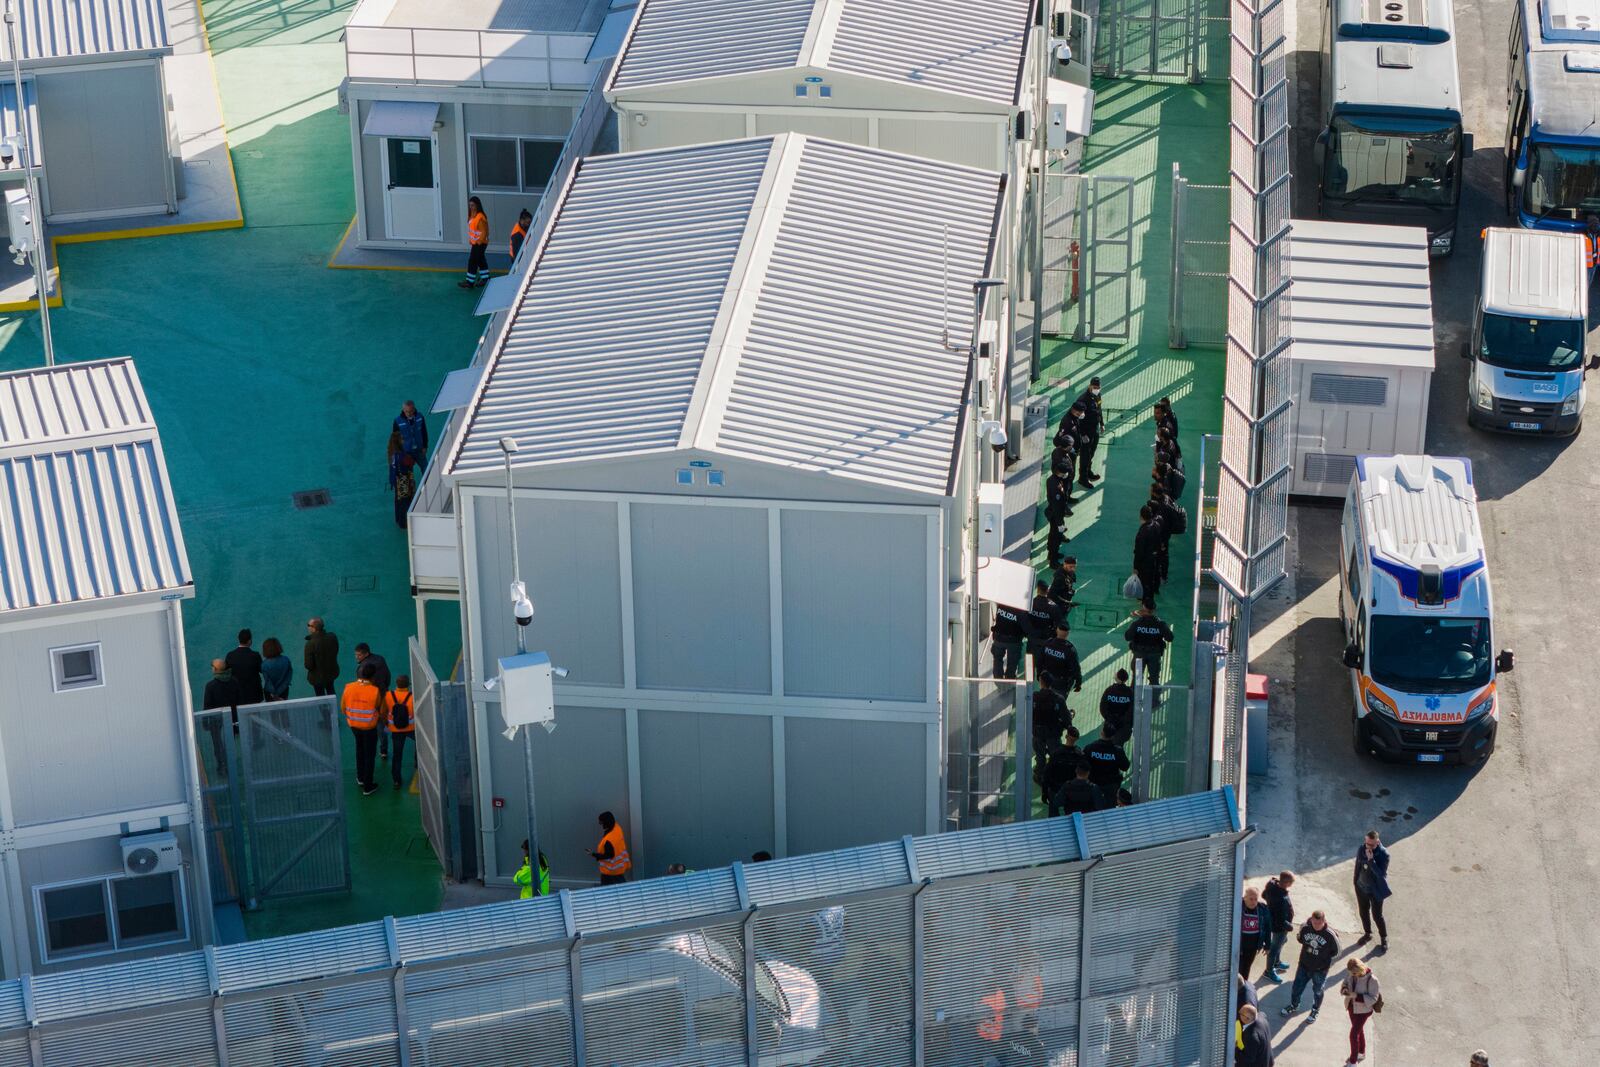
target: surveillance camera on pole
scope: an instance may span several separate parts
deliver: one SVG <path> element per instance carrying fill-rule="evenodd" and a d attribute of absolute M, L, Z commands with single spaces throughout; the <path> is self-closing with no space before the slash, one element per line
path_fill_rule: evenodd
<path fill-rule="evenodd" d="M 1004 451 L 1008 443 L 1008 437 L 1001 423 L 993 420 L 984 420 L 979 427 L 979 436 L 988 443 L 992 450 L 998 453 Z"/>

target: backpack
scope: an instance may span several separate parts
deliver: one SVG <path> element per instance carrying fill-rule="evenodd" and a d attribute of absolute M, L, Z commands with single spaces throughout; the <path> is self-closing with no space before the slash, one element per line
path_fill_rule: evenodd
<path fill-rule="evenodd" d="M 1172 505 L 1173 521 L 1172 528 L 1170 532 L 1174 535 L 1180 535 L 1186 532 L 1187 526 L 1187 515 L 1186 511 L 1182 506 L 1176 505 Z"/>
<path fill-rule="evenodd" d="M 412 697 L 410 691 L 405 691 L 406 695 L 403 702 L 398 699 L 400 691 L 396 690 L 394 696 L 390 715 L 390 719 L 393 729 L 403 730 L 411 725 L 411 715 Z"/>

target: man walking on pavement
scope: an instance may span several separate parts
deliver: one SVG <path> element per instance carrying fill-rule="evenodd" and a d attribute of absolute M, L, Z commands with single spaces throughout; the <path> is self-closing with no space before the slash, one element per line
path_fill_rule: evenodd
<path fill-rule="evenodd" d="M 1167 645 L 1173 641 L 1174 635 L 1170 626 L 1155 613 L 1153 597 L 1147 594 L 1124 635 L 1134 659 L 1144 663 L 1148 685 L 1160 685 L 1161 662 Z"/>
<path fill-rule="evenodd" d="M 1070 539 L 1066 533 L 1065 525 L 1067 517 L 1072 514 L 1072 498 L 1071 474 L 1052 473 L 1046 480 L 1046 516 L 1048 525 L 1047 544 L 1047 556 L 1049 567 L 1057 566 L 1062 548 Z"/>
<path fill-rule="evenodd" d="M 1134 696 L 1127 669 L 1117 669 L 1115 681 L 1104 690 L 1100 702 L 1100 712 L 1103 723 L 1101 737 L 1118 745 L 1126 744 L 1132 734 L 1134 711 Z"/>
<path fill-rule="evenodd" d="M 1280 984 L 1284 981 L 1280 974 L 1290 968 L 1282 959 L 1282 948 L 1293 927 L 1294 910 L 1289 891 L 1296 880 L 1292 871 L 1284 870 L 1275 878 L 1269 879 L 1262 893 L 1262 898 L 1268 907 L 1271 917 L 1270 933 L 1267 944 L 1268 966 L 1265 976 L 1274 984 Z"/>
<path fill-rule="evenodd" d="M 1016 679 L 1020 674 L 1022 646 L 1026 633 L 1025 614 L 1019 609 L 997 602 L 995 606 L 995 616 L 991 631 L 991 641 L 993 657 L 993 671 L 995 678 Z"/>
<path fill-rule="evenodd" d="M 1275 1059 L 1271 1041 L 1271 1032 L 1265 1019 L 1255 1006 L 1247 1004 L 1238 1009 L 1239 1033 L 1237 1040 L 1237 1053 L 1234 1060 L 1235 1067 L 1273 1067 Z"/>
<path fill-rule="evenodd" d="M 354 651 L 359 678 L 363 667 L 370 663 L 373 667 L 372 681 L 386 698 L 390 690 L 391 682 L 391 674 L 385 659 L 381 656 L 372 653 L 368 644 L 363 642 L 357 644 Z M 388 732 L 380 729 L 378 739 L 378 750 L 381 758 L 388 759 L 389 753 Z"/>
<path fill-rule="evenodd" d="M 364 796 L 370 796 L 378 790 L 374 780 L 375 759 L 383 694 L 373 681 L 375 670 L 371 664 L 362 664 L 358 671 L 358 678 L 346 685 L 340 699 L 340 704 L 354 739 L 357 782 Z"/>
<path fill-rule="evenodd" d="M 631 864 L 622 829 L 610 811 L 600 813 L 598 820 L 604 834 L 596 848 L 591 854 L 598 864 L 601 885 L 614 884 L 624 882 Z"/>
<path fill-rule="evenodd" d="M 251 646 L 254 637 L 249 629 L 241 629 L 238 634 L 238 646 L 227 654 L 224 661 L 238 689 L 238 704 L 246 706 L 262 702 L 265 698 L 262 682 L 262 657 Z M 237 724 L 237 714 L 233 719 Z"/>
<path fill-rule="evenodd" d="M 1300 999 L 1307 985 L 1311 985 L 1313 1000 L 1309 1021 L 1316 1022 L 1322 1003 L 1329 969 L 1341 950 L 1336 934 L 1327 923 L 1324 911 L 1318 910 L 1312 913 L 1309 921 L 1300 928 L 1297 938 L 1301 950 L 1292 986 L 1289 1005 L 1282 1009 L 1281 1014 L 1286 1017 L 1299 1010 Z"/>
<path fill-rule="evenodd" d="M 323 618 L 315 617 L 308 620 L 304 654 L 304 664 L 307 680 L 311 684 L 314 694 L 320 696 L 333 695 L 339 669 L 337 660 L 339 649 L 337 635 L 325 629 Z"/>
<path fill-rule="evenodd" d="M 1261 901 L 1259 891 L 1254 887 L 1246 887 L 1243 892 L 1240 924 L 1239 976 L 1248 982 L 1256 958 L 1264 949 L 1270 924 L 1270 911 Z"/>
<path fill-rule="evenodd" d="M 419 473 L 425 465 L 428 440 L 428 431 L 425 418 L 418 410 L 413 401 L 408 399 L 403 402 L 400 412 L 392 422 L 392 432 L 398 433 L 401 451 L 412 458 Z"/>
<path fill-rule="evenodd" d="M 1100 477 L 1092 472 L 1092 462 L 1105 426 L 1102 404 L 1100 398 L 1101 388 L 1099 376 L 1090 378 L 1089 386 L 1078 398 L 1077 403 L 1083 410 L 1084 416 L 1080 423 L 1079 482 L 1084 488 L 1093 488 L 1093 484 Z"/>
<path fill-rule="evenodd" d="M 1381 951 L 1388 951 L 1387 929 L 1383 909 L 1384 902 L 1392 893 L 1387 880 L 1389 854 L 1376 830 L 1370 830 L 1356 853 L 1354 868 L 1354 884 L 1358 907 L 1364 933 L 1357 943 L 1364 944 L 1371 940 L 1373 922 L 1377 926 Z"/>
<path fill-rule="evenodd" d="M 1164 529 L 1150 507 L 1146 505 L 1140 509 L 1140 525 L 1136 533 L 1133 546 L 1133 570 L 1139 581 L 1144 598 L 1152 600 L 1160 588 L 1160 558 L 1164 540 Z"/>

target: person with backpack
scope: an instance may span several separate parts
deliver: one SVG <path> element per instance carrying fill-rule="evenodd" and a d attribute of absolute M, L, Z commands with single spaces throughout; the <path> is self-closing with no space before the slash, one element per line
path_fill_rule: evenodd
<path fill-rule="evenodd" d="M 1351 1024 L 1350 1033 L 1350 1054 L 1346 1067 L 1352 1067 L 1365 1058 L 1366 1046 L 1364 1030 L 1372 1015 L 1382 1011 L 1382 999 L 1380 985 L 1371 968 L 1359 959 L 1352 957 L 1347 961 L 1347 972 L 1341 986 L 1341 993 L 1344 999 Z"/>
<path fill-rule="evenodd" d="M 392 777 L 395 789 L 403 789 L 406 780 L 401 770 L 407 741 L 414 734 L 415 718 L 414 700 L 408 675 L 402 674 L 396 678 L 394 690 L 388 694 L 385 703 L 385 716 L 392 749 L 391 765 Z M 413 770 L 415 770 L 415 756 L 413 756 Z"/>

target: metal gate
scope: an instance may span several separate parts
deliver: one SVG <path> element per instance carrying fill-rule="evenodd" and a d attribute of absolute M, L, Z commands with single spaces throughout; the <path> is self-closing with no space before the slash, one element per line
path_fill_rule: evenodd
<path fill-rule="evenodd" d="M 1048 172 L 1045 179 L 1042 243 L 1043 288 L 1042 333 L 1050 335 L 1068 335 L 1078 341 L 1119 340 L 1131 336 L 1130 270 L 1133 262 L 1134 184 L 1133 178 Z"/>
<path fill-rule="evenodd" d="M 1222 347 L 1226 341 L 1228 292 L 1228 259 L 1230 252 L 1227 223 L 1230 207 L 1228 186 L 1194 184 L 1181 176 L 1179 164 L 1174 162 L 1171 223 L 1171 289 L 1169 313 L 1169 346 L 1178 350 L 1193 345 Z"/>
<path fill-rule="evenodd" d="M 239 708 L 236 734 L 227 708 L 197 715 L 197 744 L 208 822 L 208 859 L 213 875 L 214 901 L 235 900 L 250 909 L 266 898 L 349 889 L 351 884 L 341 756 L 341 722 L 334 697 L 315 697 Z"/>
<path fill-rule="evenodd" d="M 1134 726 L 1130 755 L 1129 789 L 1136 802 L 1179 796 L 1189 791 L 1190 740 L 1193 736 L 1194 722 L 1192 693 L 1189 687 L 1169 684 L 1146 685 L 1144 664 L 1136 660 L 1134 664 Z"/>
<path fill-rule="evenodd" d="M 476 823 L 473 806 L 465 687 L 460 683 L 439 680 L 416 638 L 412 637 L 409 647 L 415 706 L 415 733 L 418 788 L 423 829 L 448 878 L 458 881 L 478 875 Z"/>
<path fill-rule="evenodd" d="M 1190 82 L 1225 81 L 1228 77 L 1228 47 L 1231 19 L 1227 0 L 1101 0 L 1096 21 L 1100 27 L 1095 44 L 1093 73 L 1111 77 L 1175 78 Z"/>

